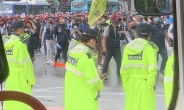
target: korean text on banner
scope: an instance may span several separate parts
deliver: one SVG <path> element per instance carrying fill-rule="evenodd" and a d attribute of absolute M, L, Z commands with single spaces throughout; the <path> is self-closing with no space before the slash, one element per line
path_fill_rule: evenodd
<path fill-rule="evenodd" d="M 105 12 L 108 1 L 109 0 L 92 0 L 91 8 L 90 11 L 89 15 L 88 20 L 89 25 L 92 26 L 104 13 Z"/>

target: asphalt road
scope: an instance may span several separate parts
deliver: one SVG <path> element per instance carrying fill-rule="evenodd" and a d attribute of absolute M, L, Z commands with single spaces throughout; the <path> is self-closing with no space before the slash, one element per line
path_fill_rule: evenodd
<path fill-rule="evenodd" d="M 36 55 L 36 60 L 34 64 L 36 76 L 37 78 L 37 83 L 34 87 L 33 92 L 33 96 L 40 100 L 45 106 L 49 108 L 49 110 L 63 110 L 64 106 L 64 81 L 65 69 L 57 67 L 53 67 L 52 65 L 46 65 L 46 56 Z M 115 78 L 116 75 L 112 74 L 108 76 L 109 78 L 110 79 L 104 82 L 105 86 L 105 89 L 101 92 L 100 105 L 100 109 L 105 110 L 123 110 L 124 106 L 125 95 L 122 88 L 120 80 L 119 83 Z M 165 101 L 165 99 L 163 87 L 163 83 L 158 78 L 156 86 L 157 98 L 157 110 L 166 110 Z M 115 70 L 112 68 L 109 70 L 112 72 Z M 111 65 L 115 65 L 113 63 L 115 62 L 111 61 Z"/>

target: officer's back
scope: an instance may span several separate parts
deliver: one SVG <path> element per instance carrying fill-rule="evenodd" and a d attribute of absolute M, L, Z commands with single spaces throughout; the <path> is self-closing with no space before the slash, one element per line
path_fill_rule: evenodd
<path fill-rule="evenodd" d="M 155 110 L 156 108 L 155 92 L 154 89 L 158 67 L 157 66 L 157 55 L 158 47 L 153 43 L 149 41 L 151 34 L 151 28 L 148 24 L 144 23 L 140 23 L 137 28 L 136 30 L 139 37 L 128 44 L 127 45 L 124 51 L 124 53 L 121 68 L 121 75 L 123 87 L 126 94 L 126 98 L 125 102 L 126 102 L 125 106 L 125 110 L 137 110 L 138 107 L 139 109 L 140 110 Z"/>

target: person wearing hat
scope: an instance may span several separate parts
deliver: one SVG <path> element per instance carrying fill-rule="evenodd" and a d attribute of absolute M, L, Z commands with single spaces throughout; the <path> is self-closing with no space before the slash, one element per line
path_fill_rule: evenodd
<path fill-rule="evenodd" d="M 108 66 L 110 61 L 113 56 L 116 62 L 117 70 L 117 75 L 119 79 L 120 77 L 119 78 L 120 72 L 121 60 L 120 43 L 120 36 L 121 34 L 119 33 L 120 31 L 118 26 L 121 20 L 119 17 L 120 16 L 113 16 L 111 19 L 111 25 L 107 26 L 105 29 L 103 36 L 103 50 L 105 57 L 105 58 L 102 69 L 102 74 L 108 73 L 107 72 Z"/>
<path fill-rule="evenodd" d="M 67 41 L 71 40 L 70 37 L 70 33 L 68 27 L 65 23 L 65 18 L 61 16 L 59 19 L 58 23 L 56 25 L 54 31 L 54 35 L 53 33 L 55 43 L 59 43 L 57 44 L 60 45 L 62 49 L 61 50 L 58 46 L 57 49 L 57 51 L 55 59 L 55 62 L 57 62 L 57 60 L 59 57 L 61 53 L 62 52 L 63 52 L 63 56 L 64 64 L 67 60 L 67 54 L 69 42 Z"/>
<path fill-rule="evenodd" d="M 125 48 L 122 62 L 121 67 L 121 72 L 120 70 L 122 80 L 122 84 L 124 91 L 126 95 L 125 104 L 125 109 L 123 110 L 156 110 L 156 94 L 154 89 L 155 87 L 157 72 L 158 68 L 157 61 L 157 56 L 158 48 L 153 42 L 149 41 L 151 36 L 151 27 L 149 24 L 145 23 L 141 23 L 137 25 L 136 31 L 138 38 L 127 44 Z"/>
<path fill-rule="evenodd" d="M 30 56 L 33 62 L 34 60 L 35 62 L 34 51 L 36 48 L 36 44 L 37 46 L 36 42 L 37 38 L 35 30 L 34 31 L 33 26 L 34 24 L 32 22 L 28 21 L 26 21 L 25 24 L 28 28 L 25 29 L 25 33 L 27 33 L 29 38 L 27 42 L 26 43 L 28 47 L 28 51 Z"/>
<path fill-rule="evenodd" d="M 137 23 L 135 21 L 131 21 L 129 24 L 129 29 L 127 29 L 127 31 L 125 33 L 125 39 L 127 42 L 128 43 L 135 39 L 136 37 L 137 39 L 136 31 Z"/>
<path fill-rule="evenodd" d="M 24 37 L 21 35 L 24 35 L 25 28 L 27 28 L 28 27 L 24 25 L 23 21 L 15 21 L 11 26 L 12 34 L 10 37 L 10 39 L 6 41 L 4 45 L 7 59 L 10 71 L 10 73 L 6 81 L 6 90 L 13 91 L 17 91 L 22 92 L 27 94 L 32 95 L 32 88 L 36 83 L 34 70 L 32 61 L 28 52 L 26 42 L 24 41 Z M 32 110 L 29 106 L 23 103 L 14 101 L 6 101 L 5 104 L 4 109 L 9 110 Z"/>
<path fill-rule="evenodd" d="M 54 32 L 55 27 L 54 22 L 54 18 L 50 17 L 48 19 L 48 23 L 46 23 L 46 26 L 45 24 L 44 29 L 42 35 L 42 44 L 46 43 L 44 44 L 46 44 L 47 54 L 47 64 L 53 64 L 53 58 L 54 44 L 55 39 L 54 36 L 55 30 Z"/>
<path fill-rule="evenodd" d="M 97 56 L 93 51 L 94 48 L 98 38 L 97 37 L 97 33 L 98 32 L 93 29 L 84 29 L 84 31 L 80 37 L 79 38 L 79 42 L 74 39 L 71 40 L 69 47 L 68 53 L 68 57 L 65 68 L 66 68 L 65 81 L 65 110 L 99 110 L 99 91 L 103 89 L 104 87 L 103 82 L 100 77 L 97 70 L 95 63 L 95 58 L 96 60 Z"/>

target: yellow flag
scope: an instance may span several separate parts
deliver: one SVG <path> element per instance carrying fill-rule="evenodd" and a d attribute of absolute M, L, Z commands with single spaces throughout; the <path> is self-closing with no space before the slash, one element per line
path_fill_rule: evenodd
<path fill-rule="evenodd" d="M 92 0 L 92 2 L 89 15 L 88 18 L 88 23 L 91 27 L 103 14 L 104 16 L 104 12 L 105 12 L 108 1 L 109 0 Z"/>

